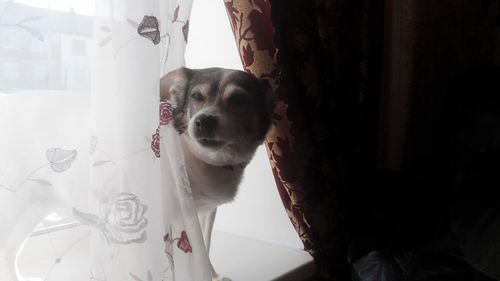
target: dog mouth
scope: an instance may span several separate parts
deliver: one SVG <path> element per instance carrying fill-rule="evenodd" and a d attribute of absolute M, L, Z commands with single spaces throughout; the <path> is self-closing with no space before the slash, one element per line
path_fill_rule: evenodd
<path fill-rule="evenodd" d="M 206 147 L 215 148 L 219 147 L 223 145 L 223 142 L 215 140 L 216 139 L 206 138 L 198 138 L 197 140 L 201 145 Z"/>

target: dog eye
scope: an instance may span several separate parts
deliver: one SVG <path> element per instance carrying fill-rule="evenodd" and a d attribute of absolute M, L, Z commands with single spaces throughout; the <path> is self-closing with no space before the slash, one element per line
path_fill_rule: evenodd
<path fill-rule="evenodd" d="M 237 106 L 241 106 L 247 103 L 247 97 L 241 94 L 235 94 L 237 95 L 233 95 L 228 98 L 228 103 L 231 105 Z"/>
<path fill-rule="evenodd" d="M 205 98 L 200 92 L 195 92 L 191 94 L 190 97 L 194 100 L 198 102 L 202 102 L 206 99 Z"/>

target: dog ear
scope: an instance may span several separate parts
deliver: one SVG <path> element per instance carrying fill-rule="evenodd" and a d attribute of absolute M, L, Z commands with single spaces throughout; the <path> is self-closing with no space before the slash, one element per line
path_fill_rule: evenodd
<path fill-rule="evenodd" d="M 160 79 L 160 99 L 168 99 L 174 105 L 173 116 L 174 126 L 179 133 L 181 134 L 186 131 L 187 127 L 186 112 L 187 98 L 186 100 L 187 92 L 187 88 L 188 84 L 191 79 L 193 72 L 193 70 L 186 68 L 179 68 L 168 73 Z"/>
<path fill-rule="evenodd" d="M 167 99 L 173 103 L 174 103 L 174 106 L 182 106 L 185 101 L 186 92 L 187 88 L 187 84 L 191 78 L 192 74 L 192 70 L 184 67 L 172 71 L 163 76 L 160 81 L 160 95 L 161 99 Z"/>

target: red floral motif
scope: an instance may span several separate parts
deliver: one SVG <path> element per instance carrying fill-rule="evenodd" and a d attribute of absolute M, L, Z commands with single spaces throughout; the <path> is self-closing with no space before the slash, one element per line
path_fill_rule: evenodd
<path fill-rule="evenodd" d="M 183 231 L 181 232 L 181 236 L 179 239 L 177 243 L 178 248 L 185 252 L 186 253 L 192 253 L 192 248 L 189 241 L 188 237 L 185 231 Z"/>
<path fill-rule="evenodd" d="M 276 167 L 272 168 L 273 175 L 275 180 L 279 195 L 286 210 L 290 211 L 291 210 L 291 206 L 292 204 L 290 194 L 289 194 L 287 189 L 280 178 L 279 177 L 279 173 Z"/>
<path fill-rule="evenodd" d="M 248 16 L 248 18 L 251 22 L 250 29 L 254 35 L 254 40 L 259 50 L 264 50 L 268 51 L 269 55 L 273 58 L 276 51 L 274 44 L 274 27 L 271 20 L 271 4 L 266 0 L 254 0 L 255 5 L 261 10 L 253 9 Z"/>
<path fill-rule="evenodd" d="M 229 1 L 227 0 L 223 2 L 225 3 L 227 13 L 231 20 L 231 26 L 233 30 L 233 33 L 236 29 L 237 25 L 239 21 L 238 16 L 239 11 L 235 8 L 234 9 L 234 5 L 233 0 Z"/>
<path fill-rule="evenodd" d="M 274 159 L 278 174 L 279 178 L 283 181 L 287 183 L 295 183 L 298 176 L 296 172 L 296 165 L 293 165 L 299 160 L 295 157 L 297 153 L 292 150 L 289 140 L 281 137 L 277 137 L 277 141 L 273 145 L 278 147 L 281 152 L 280 154 L 277 153 L 275 148 L 271 150 L 273 159 Z"/>
<path fill-rule="evenodd" d="M 160 156 L 160 138 L 159 127 L 154 134 L 152 136 L 151 148 L 155 154 L 155 155 L 158 159 Z"/>
<path fill-rule="evenodd" d="M 247 46 L 243 46 L 242 50 L 243 52 L 243 58 L 244 64 L 245 66 L 249 66 L 253 64 L 254 60 L 254 52 L 251 47 L 250 44 L 245 45 Z"/>
<path fill-rule="evenodd" d="M 167 125 L 172 119 L 172 113 L 173 109 L 171 104 L 170 103 L 165 101 L 161 101 L 160 104 L 160 125 Z"/>

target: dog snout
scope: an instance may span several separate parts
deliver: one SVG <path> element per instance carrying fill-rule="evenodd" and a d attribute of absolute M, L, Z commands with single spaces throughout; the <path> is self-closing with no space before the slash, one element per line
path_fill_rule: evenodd
<path fill-rule="evenodd" d="M 218 124 L 218 122 L 217 118 L 211 115 L 200 115 L 195 121 L 195 127 L 196 131 L 199 136 L 211 136 L 216 128 Z"/>

